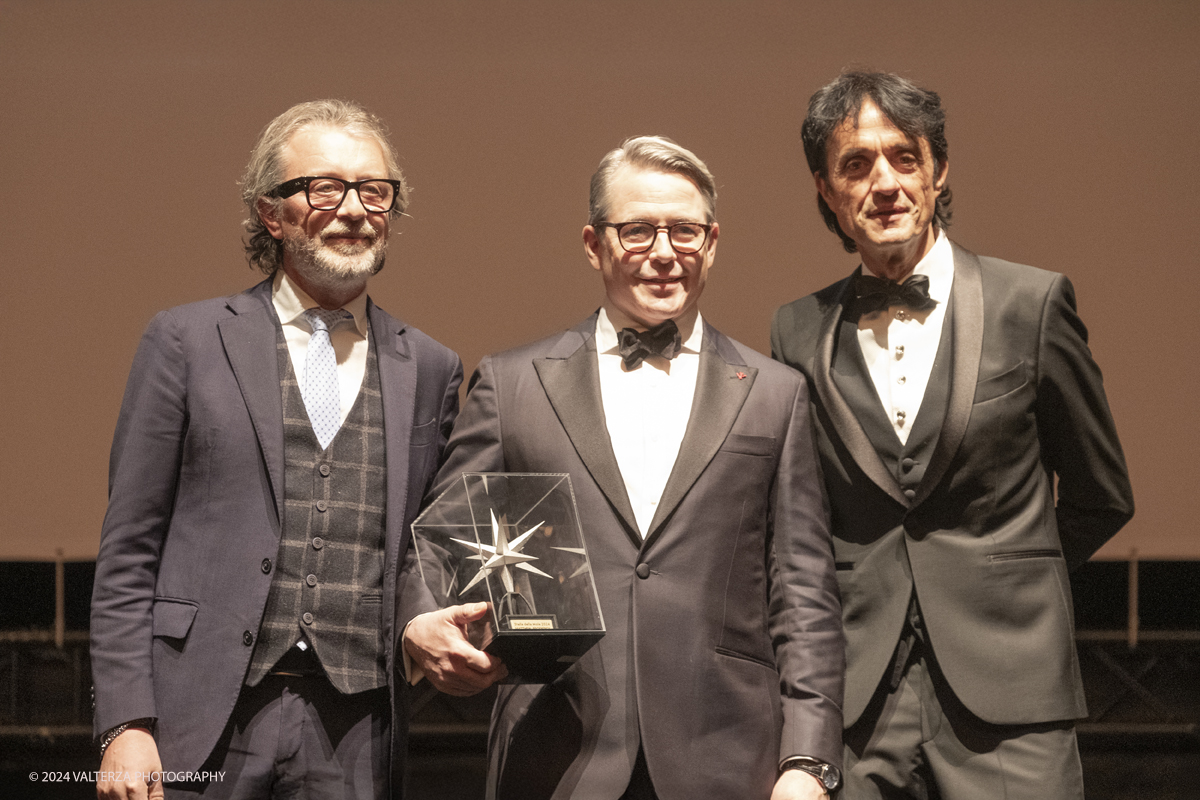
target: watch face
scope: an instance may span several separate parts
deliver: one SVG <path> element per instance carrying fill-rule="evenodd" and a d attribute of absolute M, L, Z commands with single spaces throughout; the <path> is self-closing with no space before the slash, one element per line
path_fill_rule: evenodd
<path fill-rule="evenodd" d="M 821 780 L 826 789 L 831 791 L 835 789 L 840 785 L 841 779 L 840 771 L 835 767 L 831 765 L 824 765 L 821 770 Z"/>

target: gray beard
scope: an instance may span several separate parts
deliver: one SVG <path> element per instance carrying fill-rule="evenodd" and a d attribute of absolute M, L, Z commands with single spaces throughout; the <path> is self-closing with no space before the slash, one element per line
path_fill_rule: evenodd
<path fill-rule="evenodd" d="M 330 290 L 342 290 L 360 285 L 383 268 L 385 260 L 387 240 L 383 238 L 376 238 L 367 251 L 354 255 L 348 255 L 337 252 L 317 238 L 311 238 L 297 232 L 283 239 L 284 251 L 290 255 L 292 265 L 303 278 L 314 287 Z"/>

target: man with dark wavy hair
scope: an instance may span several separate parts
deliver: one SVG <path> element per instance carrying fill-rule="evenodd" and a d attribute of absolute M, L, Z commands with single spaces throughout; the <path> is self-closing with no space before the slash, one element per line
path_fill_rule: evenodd
<path fill-rule="evenodd" d="M 462 366 L 454 353 L 374 305 L 366 294 L 368 279 L 382 267 L 391 223 L 407 207 L 408 190 L 381 121 L 353 103 L 330 100 L 298 104 L 274 120 L 260 135 L 244 179 L 248 259 L 269 277 L 247 292 L 163 311 L 150 323 L 135 357 L 114 438 L 108 509 L 102 531 L 92 608 L 91 649 L 96 702 L 94 727 L 103 752 L 98 792 L 104 798 L 386 797 L 398 768 L 388 754 L 404 741 L 404 718 L 392 719 L 398 685 L 395 661 L 398 562 L 409 545 L 409 526 L 435 473 L 457 409 Z M 458 678 L 460 693 L 483 688 L 505 673 L 490 657 L 479 653 Z M 459 607 L 438 612 L 438 621 L 453 625 L 485 609 Z"/>
<path fill-rule="evenodd" d="M 893 74 L 849 71 L 813 95 L 801 135 L 823 218 L 863 265 L 848 278 L 778 310 L 772 325 L 772 355 L 805 373 L 813 397 L 818 446 L 831 508 L 836 562 L 846 636 L 844 798 L 1039 799 L 1084 797 L 1073 721 L 1086 715 L 1073 629 L 1068 571 L 1086 560 L 1133 515 L 1133 499 L 1122 452 L 1070 281 L 1065 276 L 974 254 L 945 237 L 951 214 L 945 118 L 938 95 Z"/>

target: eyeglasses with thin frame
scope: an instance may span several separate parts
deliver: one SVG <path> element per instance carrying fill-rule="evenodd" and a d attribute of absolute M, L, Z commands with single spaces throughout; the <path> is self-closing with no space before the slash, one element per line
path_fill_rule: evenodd
<path fill-rule="evenodd" d="M 352 182 L 326 176 L 305 176 L 283 182 L 267 194 L 272 197 L 287 198 L 301 191 L 305 192 L 307 201 L 312 209 L 326 211 L 338 209 L 350 190 L 355 190 L 363 207 L 370 212 L 387 213 L 393 209 L 401 186 L 399 181 L 387 179 L 369 179 Z"/>
<path fill-rule="evenodd" d="M 641 254 L 649 251 L 654 247 L 659 231 L 666 231 L 669 243 L 676 253 L 683 255 L 698 253 L 704 246 L 712 225 L 692 222 L 682 222 L 664 226 L 654 225 L 648 222 L 631 221 L 620 223 L 601 222 L 593 224 L 594 228 L 614 228 L 623 249 L 630 254 Z"/>

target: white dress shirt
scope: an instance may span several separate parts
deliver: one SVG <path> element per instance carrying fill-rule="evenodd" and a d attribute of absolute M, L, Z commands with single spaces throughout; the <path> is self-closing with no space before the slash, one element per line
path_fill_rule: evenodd
<path fill-rule="evenodd" d="M 954 270 L 952 250 L 944 232 L 939 231 L 934 245 L 914 269 L 913 274 L 923 274 L 929 278 L 929 295 L 939 303 L 930 311 L 915 311 L 903 306 L 892 306 L 884 310 L 863 315 L 859 320 L 858 341 L 873 383 L 886 414 L 901 442 L 906 443 L 918 412 L 934 365 L 952 285 Z"/>
<path fill-rule="evenodd" d="M 365 373 L 368 348 L 369 321 L 366 316 L 367 293 L 363 292 L 342 307 L 353 316 L 353 324 L 345 322 L 336 326 L 330 333 L 330 340 L 336 354 L 338 383 L 340 398 L 340 420 L 344 422 L 358 395 Z M 281 268 L 276 272 L 272 292 L 272 302 L 282 326 L 294 370 L 299 384 L 303 388 L 307 352 L 312 330 L 303 312 L 320 305 L 297 286 Z"/>
<path fill-rule="evenodd" d="M 696 384 L 703 327 L 698 310 L 676 320 L 682 340 L 682 350 L 672 361 L 652 355 L 632 370 L 626 371 L 618 349 L 618 329 L 635 325 L 614 309 L 601 308 L 596 325 L 596 334 L 602 402 L 609 437 L 641 535 L 646 536 L 678 454 L 689 421 Z"/>

